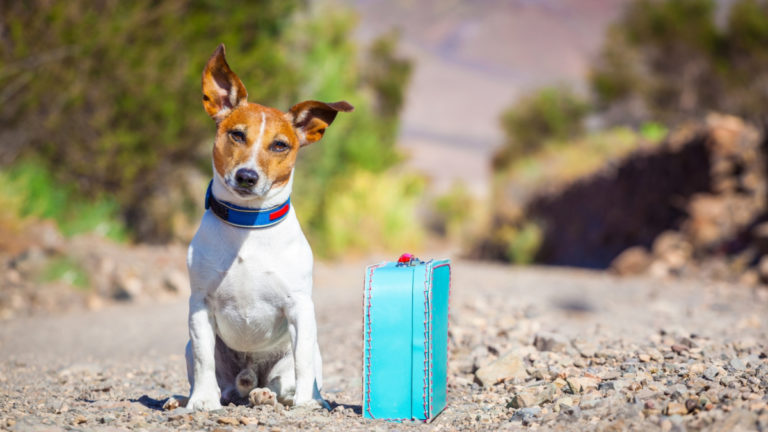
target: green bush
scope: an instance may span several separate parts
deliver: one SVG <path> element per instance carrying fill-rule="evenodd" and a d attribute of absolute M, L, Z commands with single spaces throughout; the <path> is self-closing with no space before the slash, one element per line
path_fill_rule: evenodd
<path fill-rule="evenodd" d="M 765 48 L 768 44 L 768 0 L 736 0 L 731 2 L 725 25 L 718 26 L 716 22 L 717 6 L 713 0 L 635 0 L 629 4 L 622 16 L 606 36 L 602 51 L 592 69 L 590 81 L 599 108 L 614 111 L 614 122 L 639 122 L 650 120 L 671 124 L 715 110 L 741 116 L 754 120 L 763 120 L 768 114 L 768 54 Z"/>
<path fill-rule="evenodd" d="M 554 139 L 564 140 L 568 138 L 578 137 L 583 131 L 583 122 L 590 108 L 586 100 L 565 87 L 553 87 L 540 89 L 522 97 L 501 115 L 501 125 L 505 133 L 506 140 L 502 148 L 495 156 L 494 163 L 495 167 L 502 167 L 507 165 L 515 159 L 523 155 L 532 153 L 539 149 L 547 140 Z"/>
<path fill-rule="evenodd" d="M 121 242 L 127 238 L 126 229 L 119 220 L 119 208 L 116 202 L 108 197 L 104 197 L 91 201 L 80 196 L 73 186 L 57 182 L 43 163 L 28 161 L 0 171 L 0 193 L 2 200 L 4 214 L 12 220 L 29 218 L 42 220 L 47 219 L 55 221 L 63 234 L 72 235 L 89 232 L 99 234 Z M 11 221 L 4 221 L 5 225 Z"/>
<path fill-rule="evenodd" d="M 394 148 L 403 91 L 409 77 L 411 63 L 396 56 L 396 40 L 390 35 L 374 42 L 365 56 L 351 40 L 356 17 L 342 8 L 324 8 L 298 0 L 242 0 L 223 3 L 203 0 L 108 2 L 34 0 L 29 2 L 0 2 L 0 163 L 8 165 L 34 156 L 58 181 L 74 185 L 78 192 L 94 201 L 108 195 L 118 204 L 122 219 L 137 240 L 166 241 L 173 237 L 178 212 L 199 212 L 204 190 L 188 191 L 186 171 L 197 170 L 210 176 L 210 155 L 214 125 L 201 108 L 200 71 L 218 43 L 225 42 L 230 63 L 248 88 L 250 101 L 285 109 L 302 100 L 349 100 L 356 108 L 355 113 L 339 117 L 323 141 L 302 151 L 295 186 L 296 203 L 310 237 L 324 238 L 329 227 L 329 198 L 345 191 L 332 190 L 342 179 L 360 171 L 382 175 L 400 160 Z"/>

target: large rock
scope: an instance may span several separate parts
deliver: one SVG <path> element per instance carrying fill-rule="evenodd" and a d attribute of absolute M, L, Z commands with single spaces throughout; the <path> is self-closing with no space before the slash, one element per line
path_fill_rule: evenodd
<path fill-rule="evenodd" d="M 515 379 L 524 380 L 528 376 L 526 371 L 524 362 L 521 356 L 513 352 L 509 352 L 493 362 L 477 370 L 475 374 L 476 378 L 483 387 L 488 387 L 504 381 Z"/>
<path fill-rule="evenodd" d="M 622 276 L 642 274 L 650 267 L 652 260 L 651 256 L 645 248 L 641 246 L 634 246 L 625 250 L 614 259 L 611 264 L 611 270 L 617 274 Z"/>

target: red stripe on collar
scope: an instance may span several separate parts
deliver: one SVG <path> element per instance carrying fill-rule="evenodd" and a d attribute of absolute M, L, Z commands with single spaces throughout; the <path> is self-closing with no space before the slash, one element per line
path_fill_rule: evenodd
<path fill-rule="evenodd" d="M 273 220 L 277 219 L 281 217 L 286 213 L 287 213 L 290 207 L 290 203 L 287 203 L 279 209 L 271 213 L 270 214 L 268 219 Z"/>

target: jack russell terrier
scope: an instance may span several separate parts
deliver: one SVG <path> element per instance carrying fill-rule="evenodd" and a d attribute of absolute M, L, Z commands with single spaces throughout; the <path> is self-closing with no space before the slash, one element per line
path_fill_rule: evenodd
<path fill-rule="evenodd" d="M 329 103 L 306 101 L 293 106 L 287 113 L 246 101 L 247 89 L 227 64 L 223 44 L 218 47 L 205 66 L 202 79 L 203 103 L 206 112 L 216 121 L 217 130 L 213 152 L 213 177 L 206 199 L 206 211 L 188 251 L 188 266 L 191 284 L 189 308 L 189 341 L 186 348 L 187 371 L 191 389 L 187 407 L 196 410 L 216 410 L 226 403 L 250 399 L 252 404 L 274 404 L 278 401 L 286 405 L 328 407 L 319 392 L 322 387 L 322 362 L 317 341 L 312 286 L 313 256 L 290 202 L 295 161 L 300 148 L 319 140 L 338 113 L 352 111 L 353 107 L 346 102 Z"/>

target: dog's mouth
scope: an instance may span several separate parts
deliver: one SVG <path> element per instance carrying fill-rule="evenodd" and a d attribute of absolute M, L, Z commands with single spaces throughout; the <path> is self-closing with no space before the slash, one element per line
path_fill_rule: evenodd
<path fill-rule="evenodd" d="M 250 188 L 248 188 L 240 186 L 232 186 L 231 189 L 236 193 L 242 197 L 248 197 L 256 195 L 256 193 Z"/>

